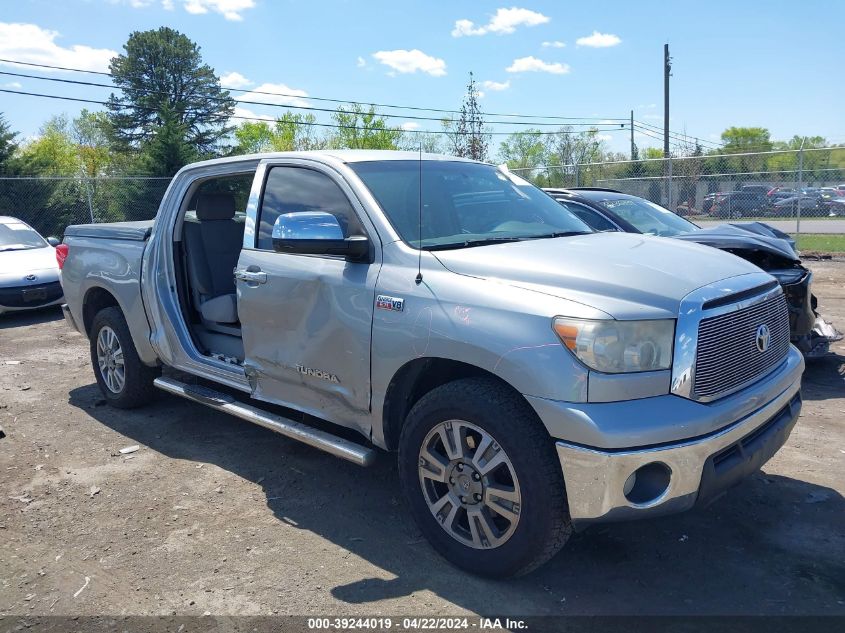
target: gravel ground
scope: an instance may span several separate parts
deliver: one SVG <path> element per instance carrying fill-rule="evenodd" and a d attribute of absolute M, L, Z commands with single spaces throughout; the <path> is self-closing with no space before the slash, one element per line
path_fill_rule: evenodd
<path fill-rule="evenodd" d="M 56 311 L 0 319 L 0 422 L 7 435 L 0 443 L 0 615 L 257 614 L 521 614 L 845 614 L 845 345 L 838 343 L 833 356 L 810 365 L 805 375 L 803 415 L 787 445 L 759 472 L 709 508 L 660 519 L 594 527 L 576 535 L 554 560 L 528 577 L 501 582 L 479 579 L 455 570 L 434 553 L 413 525 L 401 497 L 392 456 L 384 455 L 372 468 L 362 469 L 228 416 L 164 395 L 147 408 L 125 413 L 104 405 L 93 379 L 85 338 L 68 330 Z M 845 262 L 811 262 L 823 314 L 845 328 Z M 121 456 L 118 449 L 138 444 L 139 451 Z"/>

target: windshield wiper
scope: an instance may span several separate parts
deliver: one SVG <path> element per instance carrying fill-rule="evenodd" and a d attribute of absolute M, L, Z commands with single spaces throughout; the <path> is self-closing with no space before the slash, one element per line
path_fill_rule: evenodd
<path fill-rule="evenodd" d="M 496 237 L 477 239 L 451 243 L 434 245 L 422 248 L 429 251 L 459 249 L 467 247 L 471 247 L 489 245 L 501 243 L 522 241 L 528 239 L 533 239 L 530 237 Z"/>
<path fill-rule="evenodd" d="M 567 237 L 571 236 L 580 235 L 590 234 L 592 232 L 586 231 L 564 231 L 562 232 L 558 232 L 536 236 L 532 236 L 526 239 L 547 239 L 552 238 Z"/>

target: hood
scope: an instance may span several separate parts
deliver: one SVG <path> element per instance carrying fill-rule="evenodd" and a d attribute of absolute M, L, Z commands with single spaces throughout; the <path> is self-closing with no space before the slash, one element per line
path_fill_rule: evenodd
<path fill-rule="evenodd" d="M 54 247 L 48 247 L 13 251 L 0 251 L 0 284 L 5 286 L 14 285 L 26 285 L 30 283 L 41 283 L 58 280 L 59 273 Z M 28 281 L 24 278 L 30 274 L 34 274 L 39 279 Z"/>
<path fill-rule="evenodd" d="M 692 243 L 650 236 L 617 232 L 607 232 L 551 239 L 531 240 L 470 248 L 432 252 L 445 267 L 453 272 L 535 291 L 592 306 L 618 319 L 649 318 L 673 318 L 677 316 L 681 299 L 694 290 L 708 284 L 744 274 L 761 272 L 759 268 L 735 256 Z"/>
<path fill-rule="evenodd" d="M 796 263 L 800 261 L 796 251 L 794 239 L 788 235 L 769 225 L 759 222 L 748 222 L 746 223 L 727 223 L 681 235 L 675 236 L 679 239 L 690 241 L 721 249 L 739 249 L 756 250 L 779 256 Z"/>

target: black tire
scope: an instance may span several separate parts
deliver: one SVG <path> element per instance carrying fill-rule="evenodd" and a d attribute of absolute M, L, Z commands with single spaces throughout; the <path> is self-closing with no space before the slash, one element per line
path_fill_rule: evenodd
<path fill-rule="evenodd" d="M 470 378 L 457 380 L 434 389 L 419 400 L 408 414 L 400 436 L 398 463 L 401 482 L 413 516 L 422 532 L 437 551 L 453 564 L 472 573 L 492 577 L 524 576 L 553 557 L 563 546 L 572 532 L 562 473 L 553 442 L 529 405 L 506 385 L 489 378 Z M 477 549 L 456 539 L 441 526 L 429 508 L 419 476 L 420 449 L 430 431 L 446 420 L 463 420 L 488 432 L 507 454 L 518 480 L 521 493 L 519 519 L 510 537 L 499 546 L 489 549 Z"/>
<path fill-rule="evenodd" d="M 93 319 L 90 335 L 90 351 L 92 365 L 97 382 L 105 400 L 114 407 L 125 409 L 137 408 L 150 402 L 155 396 L 154 380 L 160 373 L 159 369 L 145 365 L 139 358 L 122 311 L 117 307 L 108 307 L 97 313 Z M 116 336 L 123 354 L 124 381 L 121 389 L 115 391 L 108 386 L 98 363 L 97 343 L 100 332 L 106 327 L 110 328 Z"/>

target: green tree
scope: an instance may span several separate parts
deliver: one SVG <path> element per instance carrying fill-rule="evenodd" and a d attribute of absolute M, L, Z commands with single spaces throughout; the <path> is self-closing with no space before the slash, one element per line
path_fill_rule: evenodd
<path fill-rule="evenodd" d="M 187 141 L 187 127 L 176 113 L 171 113 L 165 110 L 161 116 L 161 123 L 156 129 L 153 136 L 143 146 L 141 156 L 141 163 L 145 168 L 146 173 L 155 176 L 173 176 L 185 165 L 199 158 L 196 146 Z"/>
<path fill-rule="evenodd" d="M 52 117 L 40 128 L 38 137 L 21 147 L 20 152 L 20 162 L 23 171 L 31 175 L 56 176 L 74 176 L 79 175 L 82 164 L 77 148 L 71 136 L 71 125 L 67 116 L 63 114 Z"/>
<path fill-rule="evenodd" d="M 769 130 L 761 127 L 730 127 L 721 134 L 723 145 L 722 152 L 727 153 L 763 152 L 772 149 L 772 143 Z"/>
<path fill-rule="evenodd" d="M 226 125 L 234 110 L 235 103 L 228 91 L 222 89 L 214 70 L 202 61 L 199 47 L 182 33 L 167 27 L 154 30 L 132 32 L 124 46 L 124 52 L 111 60 L 110 69 L 114 84 L 122 91 L 120 96 L 112 94 L 109 100 L 109 118 L 115 139 L 123 145 L 140 149 L 146 144 L 155 141 L 159 146 L 147 152 L 149 156 L 166 156 L 170 160 L 190 154 L 183 148 L 186 144 L 194 148 L 196 155 L 211 155 L 218 151 L 220 143 L 233 129 Z M 156 167 L 155 172 L 172 171 L 173 162 L 166 167 Z M 166 141 L 174 146 L 166 149 L 160 145 Z M 159 128 L 166 125 L 168 129 L 160 133 Z"/>
<path fill-rule="evenodd" d="M 523 131 L 511 134 L 501 143 L 499 150 L 500 158 L 504 160 L 510 169 L 532 169 L 544 165 L 547 157 L 543 134 L 539 129 L 529 128 Z"/>
<path fill-rule="evenodd" d="M 421 151 L 425 153 L 443 153 L 444 147 L 440 134 L 428 132 L 406 132 L 403 136 L 400 143 L 400 149 L 417 152 Z"/>
<path fill-rule="evenodd" d="M 245 154 L 258 153 L 272 150 L 273 136 L 273 131 L 267 121 L 243 121 L 234 131 L 234 136 L 236 143 L 233 149 L 233 154 Z"/>
<path fill-rule="evenodd" d="M 14 141 L 18 133 L 12 132 L 8 123 L 2 113 L 0 113 L 0 174 L 6 174 L 11 173 L 12 159 L 18 148 L 18 144 Z"/>
<path fill-rule="evenodd" d="M 312 114 L 294 113 L 286 112 L 272 123 L 266 121 L 252 122 L 248 121 L 241 124 L 235 129 L 234 135 L 236 143 L 233 149 L 233 154 L 243 154 L 274 151 L 304 151 L 324 148 L 327 144 L 327 140 L 316 133 L 316 117 Z"/>
<path fill-rule="evenodd" d="M 372 105 L 366 110 L 359 104 L 353 104 L 347 107 L 340 106 L 332 116 L 334 124 L 338 126 L 329 141 L 330 146 L 337 148 L 368 149 L 398 149 L 404 133 L 399 129 L 388 127 L 386 118 L 377 114 L 376 110 Z"/>

